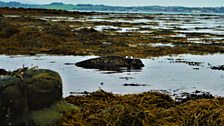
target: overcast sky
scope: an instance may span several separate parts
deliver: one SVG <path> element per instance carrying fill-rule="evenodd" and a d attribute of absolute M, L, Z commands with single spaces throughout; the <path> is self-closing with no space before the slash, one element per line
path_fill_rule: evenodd
<path fill-rule="evenodd" d="M 45 4 L 53 2 L 61 2 L 69 4 L 101 4 L 109 5 L 128 6 L 148 6 L 152 5 L 171 6 L 179 6 L 198 7 L 215 7 L 224 6 L 224 0 L 0 0 L 1 1 L 7 2 L 10 1 L 15 1 L 23 3 L 41 4 Z"/>

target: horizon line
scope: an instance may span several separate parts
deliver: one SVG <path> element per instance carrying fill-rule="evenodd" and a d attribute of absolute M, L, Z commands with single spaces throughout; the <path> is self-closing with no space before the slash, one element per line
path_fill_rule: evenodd
<path fill-rule="evenodd" d="M 105 6 L 120 7 L 148 7 L 152 6 L 167 7 L 178 7 L 193 8 L 219 8 L 224 7 L 223 5 L 221 6 L 188 6 L 174 5 L 170 6 L 162 5 L 152 5 L 140 6 L 142 5 L 136 6 L 131 6 L 115 5 L 99 4 L 93 4 L 89 3 L 89 4 L 88 3 L 84 4 L 80 3 L 81 4 L 66 3 L 62 2 L 58 2 L 44 3 L 40 4 L 42 3 L 38 4 L 40 3 L 29 3 L 21 2 L 13 1 L 5 2 L 0 0 L 0 2 L 7 3 L 13 2 L 22 4 L 35 5 L 49 5 L 53 3 L 60 3 L 66 5 L 91 5 L 97 6 L 98 5 Z"/>

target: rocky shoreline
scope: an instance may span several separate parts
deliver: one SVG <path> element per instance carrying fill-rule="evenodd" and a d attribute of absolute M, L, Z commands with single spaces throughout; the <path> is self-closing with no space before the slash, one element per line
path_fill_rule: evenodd
<path fill-rule="evenodd" d="M 95 92 L 83 92 L 78 94 L 74 93 L 60 102 L 54 102 L 56 101 L 60 101 L 62 94 L 56 98 L 55 95 L 63 89 L 59 88 L 57 92 L 52 84 L 51 89 L 48 84 L 60 81 L 55 73 L 48 70 L 40 70 L 32 68 L 25 68 L 10 72 L 3 70 L 0 75 L 4 77 L 0 79 L 0 83 L 10 83 L 5 89 L 2 84 L 0 104 L 1 108 L 1 118 L 7 122 L 1 122 L 2 126 L 8 123 L 17 125 L 18 124 L 29 125 L 33 123 L 32 125 L 40 125 L 38 124 L 51 125 L 54 123 L 56 125 L 119 125 L 129 125 L 133 124 L 141 126 L 142 125 L 154 125 L 169 124 L 188 125 L 197 123 L 202 124 L 206 123 L 217 124 L 224 124 L 218 121 L 210 122 L 205 122 L 202 118 L 208 118 L 207 115 L 200 115 L 201 119 L 192 122 L 191 120 L 197 118 L 191 117 L 192 112 L 188 110 L 194 109 L 194 112 L 203 113 L 205 108 L 210 107 L 215 107 L 214 109 L 222 109 L 217 107 L 221 105 L 224 101 L 222 97 L 215 97 L 208 92 L 197 91 L 190 93 L 183 93 L 172 96 L 164 93 L 152 91 L 136 94 L 122 95 L 114 94 L 106 92 L 101 89 Z M 12 87 L 18 80 L 12 83 L 11 79 L 7 81 L 7 77 L 23 77 L 28 86 L 27 91 L 29 97 L 24 101 L 21 94 L 18 102 L 17 97 L 13 97 L 16 92 L 11 92 L 7 89 L 16 89 L 16 86 Z M 8 107 L 10 111 L 10 117 L 4 117 L 4 106 Z M 46 114 L 50 112 L 57 113 L 56 116 L 48 117 Z M 30 118 L 26 118 L 30 113 L 33 121 L 29 122 Z M 12 104 L 4 101 L 4 98 L 6 101 L 8 97 Z M 213 109 L 210 110 L 206 110 L 206 113 L 212 113 Z M 24 106 L 23 107 L 19 104 L 24 104 L 27 103 L 28 107 Z M 49 118 L 49 120 L 38 120 L 41 118 Z M 168 118 L 177 118 L 174 120 L 165 120 Z M 187 116 L 178 112 L 188 113 Z M 218 120 L 223 118 L 218 115 Z M 190 108 L 191 107 L 198 107 L 198 109 Z M 57 106 L 63 107 L 60 110 Z M 170 112 L 175 114 L 173 115 L 169 115 Z M 49 88 L 43 89 L 43 86 Z M 18 89 L 18 92 L 24 89 Z M 110 115 L 111 117 L 106 117 L 106 115 Z M 38 82 L 39 86 L 34 83 Z M 39 99 L 38 101 L 30 101 Z M 223 113 L 215 113 L 219 115 Z M 190 122 L 185 122 L 187 120 Z M 32 86 L 36 85 L 36 87 Z M 47 95 L 46 89 L 48 93 Z M 32 93 L 28 92 L 32 91 Z"/>
<path fill-rule="evenodd" d="M 169 15 L 170 19 L 164 19 L 162 14 L 147 15 L 129 14 L 125 17 L 119 14 L 91 13 L 86 13 L 38 9 L 4 8 L 0 8 L 0 54 L 16 55 L 23 54 L 29 55 L 42 54 L 81 55 L 95 55 L 103 57 L 76 63 L 77 66 L 94 69 L 107 70 L 119 70 L 120 67 L 140 69 L 145 65 L 137 58 L 187 53 L 194 54 L 223 53 L 224 35 L 212 33 L 189 33 L 187 28 L 175 27 L 171 29 L 158 29 L 162 25 L 158 22 L 167 22 L 165 26 L 174 22 L 183 22 L 187 24 L 191 23 L 191 19 L 183 20 L 186 15 Z M 67 125 L 76 125 L 80 126 L 87 125 L 94 126 L 92 125 L 127 126 L 132 125 L 137 126 L 164 125 L 224 125 L 224 98 L 214 96 L 208 92 L 197 91 L 190 93 L 186 92 L 172 96 L 159 92 L 146 92 L 137 94 L 119 95 L 110 93 L 100 90 L 93 92 L 78 92 L 80 95 L 72 95 L 62 99 L 62 82 L 59 74 L 50 70 L 44 70 L 24 68 L 9 72 L 0 68 L 0 125 L 22 125 L 26 126 L 33 125 L 56 125 L 60 126 Z M 197 19 L 210 20 L 224 17 L 208 17 L 199 14 L 200 17 L 192 17 L 193 24 L 197 24 Z M 196 66 L 200 66 L 201 62 L 194 62 L 182 60 L 178 60 L 173 63 L 181 63 Z M 148 86 L 145 84 L 127 83 L 122 86 Z M 219 66 L 212 66 L 211 69 L 218 70 L 223 70 L 223 65 Z M 98 28 L 105 25 L 113 28 Z M 204 28 L 195 27 L 194 29 L 199 30 Z M 121 22 L 113 22 L 119 19 Z M 68 63 L 64 65 L 72 65 Z M 200 69 L 196 67 L 192 69 Z"/>

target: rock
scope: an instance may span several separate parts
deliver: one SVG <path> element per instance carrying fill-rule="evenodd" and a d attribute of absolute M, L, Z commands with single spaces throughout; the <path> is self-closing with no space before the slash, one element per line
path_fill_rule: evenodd
<path fill-rule="evenodd" d="M 0 125 L 14 125 L 18 126 L 22 125 L 24 126 L 29 125 L 28 118 L 28 113 L 29 111 L 38 110 L 43 108 L 48 107 L 53 104 L 53 103 L 62 99 L 62 82 L 60 77 L 58 73 L 55 72 L 50 70 L 40 69 L 27 69 L 29 70 L 23 69 L 25 70 L 21 69 L 11 73 L 13 74 L 11 75 L 4 75 L 4 76 L 0 78 L 0 118 L 1 120 Z"/>
<path fill-rule="evenodd" d="M 62 82 L 60 77 L 59 74 L 53 71 L 49 70 L 39 69 L 40 70 L 36 70 L 28 71 L 24 72 L 24 79 L 25 81 L 28 85 L 28 102 L 29 110 L 35 110 L 50 106 L 54 102 L 62 99 Z"/>
<path fill-rule="evenodd" d="M 205 92 L 197 90 L 191 93 L 184 92 L 180 94 L 182 95 L 175 98 L 177 102 L 182 103 L 183 103 L 190 100 L 203 99 L 212 99 L 215 97 L 213 95 L 208 92 Z"/>
<path fill-rule="evenodd" d="M 2 79 L 0 79 L 0 120 L 1 120 L 0 124 L 1 126 L 14 125 L 24 125 L 24 126 L 28 125 L 28 117 L 27 112 L 28 114 L 27 98 L 24 93 L 26 93 L 20 88 L 22 88 L 21 85 L 23 82 L 18 78 L 16 78 L 11 76 L 7 76 Z"/>
<path fill-rule="evenodd" d="M 75 63 L 64 63 L 64 65 L 75 65 Z"/>
<path fill-rule="evenodd" d="M 140 68 L 145 66 L 144 65 L 140 59 L 136 59 L 126 58 L 118 56 L 104 56 L 106 57 L 102 57 L 90 59 L 76 63 L 76 66 L 86 68 L 98 69 L 103 70 L 116 70 L 120 68 L 121 67 L 123 67 L 135 69 L 142 69 Z"/>
<path fill-rule="evenodd" d="M 98 33 L 98 31 L 93 28 L 83 28 L 79 30 L 79 32 L 88 33 Z"/>
<path fill-rule="evenodd" d="M 221 66 L 212 66 L 211 69 L 216 70 L 224 70 L 224 65 L 219 65 Z"/>
<path fill-rule="evenodd" d="M 0 75 L 4 75 L 8 73 L 5 69 L 0 69 Z"/>
<path fill-rule="evenodd" d="M 126 83 L 122 85 L 125 86 L 147 86 L 147 84 L 142 84 L 132 83 L 128 84 Z"/>

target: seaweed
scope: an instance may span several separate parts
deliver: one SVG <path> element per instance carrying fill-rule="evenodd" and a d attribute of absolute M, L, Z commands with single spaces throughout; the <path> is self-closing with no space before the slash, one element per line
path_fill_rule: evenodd
<path fill-rule="evenodd" d="M 14 26 L 6 22 L 2 21 L 0 21 L 0 38 L 9 38 L 15 34 L 19 32 L 19 30 Z"/>
<path fill-rule="evenodd" d="M 214 125 L 224 125 L 223 117 L 224 111 L 224 99 L 219 97 L 206 99 L 202 98 L 189 100 L 185 102 L 181 103 L 174 101 L 169 95 L 157 92 L 147 92 L 139 94 L 122 95 L 118 95 L 106 92 L 101 89 L 97 91 L 86 95 L 78 96 L 70 96 L 65 99 L 66 101 L 79 107 L 80 107 L 80 111 L 77 113 L 66 113 L 63 119 L 58 122 L 57 125 L 77 125 L 75 124 L 84 125 L 91 125 L 89 126 L 97 125 L 120 126 L 138 126 L 161 125 L 181 125 L 185 126 L 190 125 L 203 125 L 207 126 Z"/>
<path fill-rule="evenodd" d="M 224 35 L 217 35 L 206 33 L 182 33 L 177 31 L 179 27 L 175 27 L 171 29 L 164 29 L 156 28 L 160 24 L 155 22 L 142 23 L 120 22 L 114 22 L 113 20 L 119 19 L 123 20 L 144 19 L 148 18 L 152 20 L 154 18 L 161 15 L 157 14 L 151 16 L 143 15 L 140 19 L 139 14 L 128 14 L 125 17 L 120 14 L 114 14 L 115 17 L 110 16 L 110 14 L 100 13 L 91 13 L 71 12 L 59 10 L 36 9 L 8 8 L 0 8 L 1 14 L 4 15 L 19 15 L 19 17 L 10 17 L 4 16 L 0 18 L 0 40 L 0 54 L 25 54 L 32 55 L 41 53 L 71 55 L 93 55 L 106 56 L 110 55 L 119 56 L 131 56 L 139 58 L 142 58 L 154 56 L 160 56 L 174 54 L 181 54 L 185 53 L 196 54 L 219 53 L 223 53 L 224 51 L 222 41 L 224 40 L 213 40 L 212 37 L 221 37 Z M 127 28 L 140 28 L 144 25 L 156 27 L 155 29 L 149 28 L 142 28 L 140 31 L 119 32 L 115 30 L 98 31 L 94 28 L 100 25 L 116 26 L 118 29 Z M 169 43 L 175 45 L 174 47 L 155 47 L 147 46 L 154 43 Z M 113 21 L 89 21 L 87 20 L 94 16 L 102 16 L 102 17 Z M 189 43 L 188 38 L 199 38 L 207 42 L 206 44 L 200 43 Z M 41 20 L 45 16 L 54 18 L 62 17 L 66 20 L 60 19 L 62 21 L 45 20 Z M 150 33 L 140 33 L 141 30 L 145 30 Z M 168 21 L 172 22 L 177 19 L 170 18 Z M 179 20 L 186 22 L 181 16 Z M 177 36 L 180 34 L 184 34 L 186 36 Z M 71 18 L 71 21 L 67 20 L 67 18 Z M 158 20 L 166 20 L 164 19 L 155 19 Z M 212 38 L 208 41 L 207 38 Z M 208 42 L 212 41 L 212 43 Z"/>

